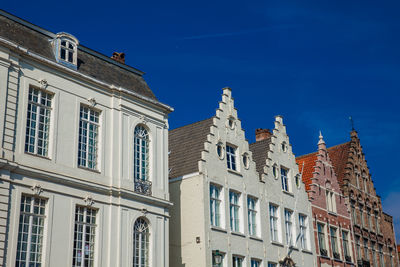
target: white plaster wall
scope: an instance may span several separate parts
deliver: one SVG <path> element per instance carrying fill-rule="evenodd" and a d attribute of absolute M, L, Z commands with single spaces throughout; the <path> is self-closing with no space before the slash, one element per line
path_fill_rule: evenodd
<path fill-rule="evenodd" d="M 303 183 L 300 177 L 300 187 L 296 187 L 295 177 L 300 173 L 289 140 L 286 129 L 281 116 L 276 116 L 275 125 L 271 139 L 270 150 L 271 151 L 268 155 L 264 169 L 263 180 L 265 181 L 264 192 L 266 199 L 265 216 L 269 218 L 269 202 L 279 206 L 280 242 L 271 242 L 269 219 L 266 228 L 267 242 L 268 259 L 274 262 L 278 262 L 289 255 L 299 267 L 308 267 L 315 266 L 315 248 L 313 232 L 311 206 Z M 308 219 L 307 237 L 308 241 L 308 250 L 301 250 L 300 240 L 297 241 L 293 249 L 291 249 L 286 245 L 284 211 L 285 208 L 292 210 L 294 218 L 294 226 L 296 237 L 299 233 L 299 213 L 307 215 Z M 280 167 L 282 166 L 289 170 L 288 176 L 289 178 L 289 193 L 283 191 L 280 174 Z M 278 168 L 278 176 L 274 178 L 272 167 L 275 163 Z M 282 144 L 284 141 L 287 145 L 287 151 L 282 151 Z"/>
<path fill-rule="evenodd" d="M 4 103 L 7 90 L 8 66 L 11 57 L 13 66 L 19 68 L 20 78 L 17 85 L 18 101 L 15 134 L 15 149 L 11 152 L 14 158 L 13 162 L 0 159 L 1 183 L 11 183 L 10 200 L 8 208 L 9 221 L 6 266 L 13 266 L 15 262 L 21 194 L 33 194 L 31 187 L 38 185 L 44 190 L 39 195 L 47 199 L 45 235 L 43 251 L 43 266 L 72 266 L 73 233 L 75 205 L 87 205 L 83 199 L 89 196 L 94 200 L 93 208 L 98 209 L 95 257 L 97 266 L 132 266 L 133 240 L 133 223 L 140 216 L 146 217 L 150 225 L 150 266 L 168 266 L 168 242 L 169 198 L 167 176 L 168 129 L 167 111 L 152 104 L 147 103 L 132 96 L 126 95 L 70 74 L 23 55 L 16 54 L 0 44 L 0 62 L 6 62 L 0 65 L 0 107 L 1 139 L 3 143 L 3 133 L 5 108 Z M 40 79 L 46 79 L 48 85 L 46 89 L 54 94 L 52 106 L 49 157 L 44 158 L 24 153 L 28 91 L 30 85 L 39 86 Z M 80 104 L 89 105 L 88 98 L 94 98 L 96 102 L 95 108 L 101 112 L 99 137 L 98 170 L 94 171 L 77 168 L 79 113 Z M 135 193 L 133 185 L 133 129 L 139 123 L 143 123 L 150 130 L 150 180 L 152 184 L 152 196 L 146 196 Z"/>

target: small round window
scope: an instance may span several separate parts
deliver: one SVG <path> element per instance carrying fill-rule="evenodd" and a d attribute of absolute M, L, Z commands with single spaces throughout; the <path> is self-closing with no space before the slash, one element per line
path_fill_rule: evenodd
<path fill-rule="evenodd" d="M 248 154 L 246 153 L 244 153 L 242 157 L 244 167 L 246 168 L 244 169 L 248 169 L 250 164 L 250 159 Z"/>
<path fill-rule="evenodd" d="M 287 146 L 286 142 L 282 142 L 281 147 L 282 147 L 282 151 L 285 152 L 287 152 Z"/>
<path fill-rule="evenodd" d="M 221 160 L 224 158 L 224 148 L 222 143 L 218 143 L 216 147 L 216 151 L 218 156 Z"/>
<path fill-rule="evenodd" d="M 296 175 L 295 177 L 295 181 L 297 188 L 300 188 L 300 175 Z"/>
<path fill-rule="evenodd" d="M 235 127 L 235 122 L 233 118 L 229 118 L 228 121 L 228 125 L 230 129 L 234 129 Z"/>
<path fill-rule="evenodd" d="M 273 165 L 272 169 L 274 178 L 277 179 L 278 177 L 278 170 L 276 165 Z"/>

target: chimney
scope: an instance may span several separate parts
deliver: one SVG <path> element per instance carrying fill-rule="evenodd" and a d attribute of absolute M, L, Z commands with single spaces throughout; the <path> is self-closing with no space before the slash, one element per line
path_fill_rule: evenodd
<path fill-rule="evenodd" d="M 259 141 L 264 140 L 270 138 L 271 134 L 272 135 L 269 129 L 267 129 L 257 128 L 255 134 L 256 132 L 256 141 Z"/>
<path fill-rule="evenodd" d="M 118 52 L 114 52 L 111 58 L 114 60 L 123 64 L 125 64 L 125 53 L 121 52 L 120 53 Z"/>

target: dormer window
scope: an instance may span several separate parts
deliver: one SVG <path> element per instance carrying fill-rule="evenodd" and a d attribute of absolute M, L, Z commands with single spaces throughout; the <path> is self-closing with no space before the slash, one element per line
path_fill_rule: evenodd
<path fill-rule="evenodd" d="M 54 42 L 54 47 L 56 59 L 57 62 L 62 64 L 68 67 L 75 69 L 77 68 L 77 47 L 79 43 L 77 39 L 73 36 L 67 33 L 58 33 Z"/>
<path fill-rule="evenodd" d="M 75 45 L 73 45 L 70 41 L 64 40 L 61 41 L 60 52 L 60 59 L 72 63 L 74 62 L 73 58 L 76 48 L 75 50 Z"/>

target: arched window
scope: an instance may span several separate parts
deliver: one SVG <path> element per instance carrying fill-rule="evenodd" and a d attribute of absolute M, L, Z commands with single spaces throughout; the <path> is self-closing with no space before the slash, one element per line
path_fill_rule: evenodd
<path fill-rule="evenodd" d="M 134 230 L 133 241 L 134 241 L 133 248 L 134 249 L 133 254 L 133 267 L 148 267 L 149 265 L 149 229 L 148 224 L 145 219 L 141 218 L 138 218 L 135 222 L 134 226 Z"/>
<path fill-rule="evenodd" d="M 148 180 L 149 170 L 149 138 L 147 129 L 140 125 L 135 127 L 134 136 L 134 180 Z"/>

